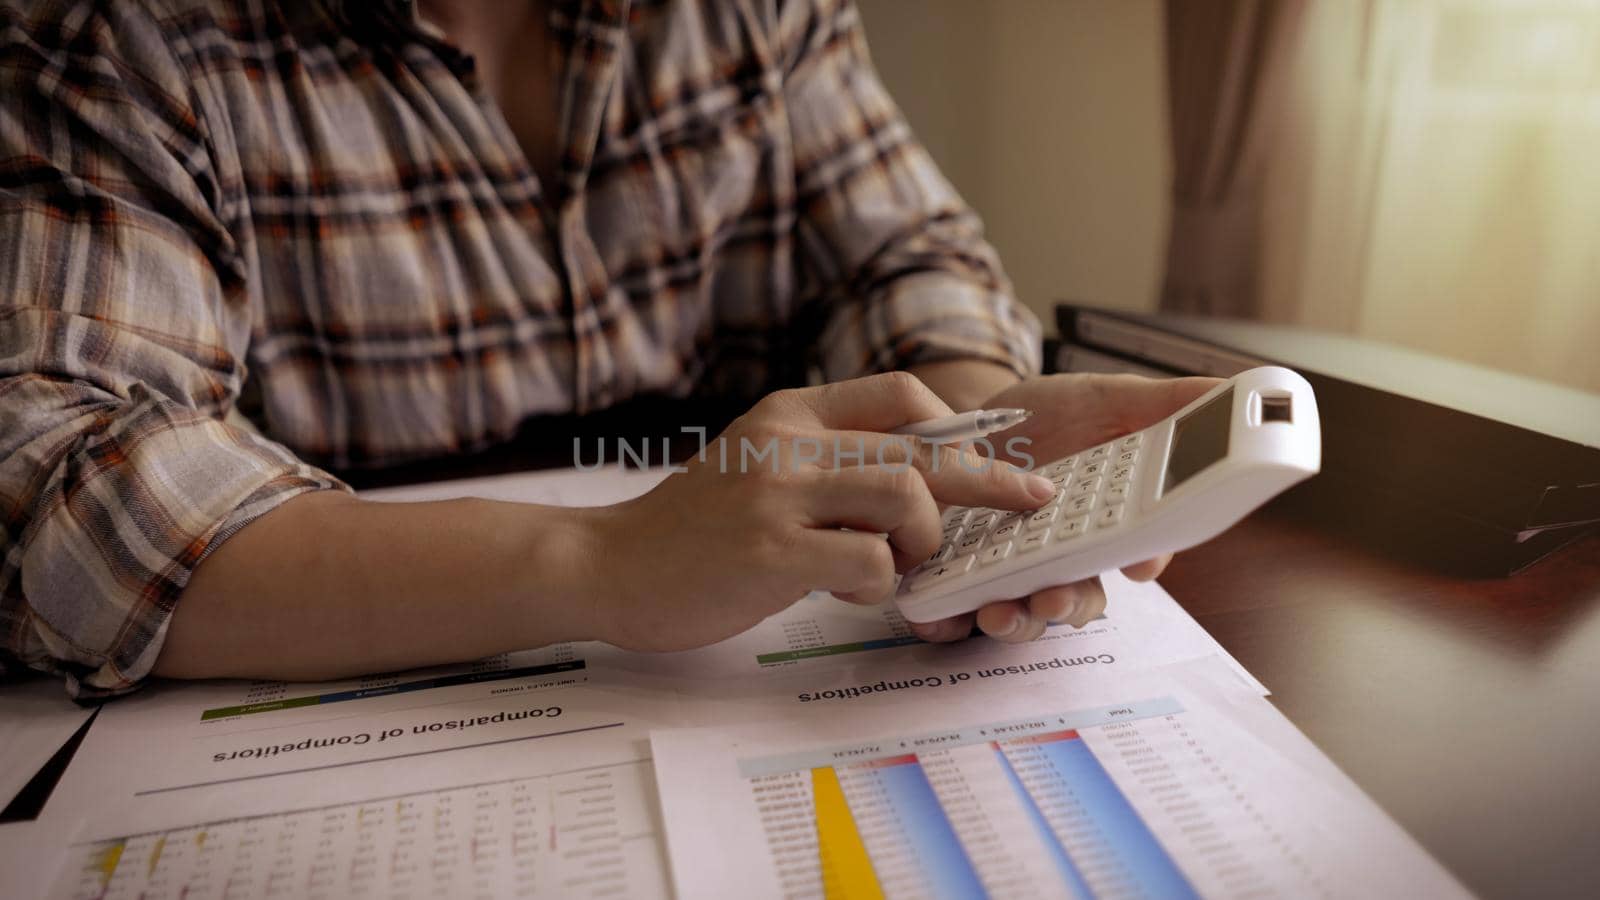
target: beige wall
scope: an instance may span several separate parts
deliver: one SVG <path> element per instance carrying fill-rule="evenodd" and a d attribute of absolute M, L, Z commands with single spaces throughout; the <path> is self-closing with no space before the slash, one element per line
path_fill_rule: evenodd
<path fill-rule="evenodd" d="M 1138 310 L 1154 309 L 1165 248 L 1169 173 L 1160 0 L 859 0 L 875 62 L 916 132 L 963 195 L 983 217 L 1022 298 L 1042 314 L 1048 325 L 1050 304 L 1060 297 Z"/>

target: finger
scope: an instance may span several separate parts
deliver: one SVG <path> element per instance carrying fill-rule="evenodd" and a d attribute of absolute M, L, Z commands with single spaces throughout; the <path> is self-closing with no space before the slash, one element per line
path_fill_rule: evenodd
<path fill-rule="evenodd" d="M 809 407 L 821 425 L 827 428 L 846 430 L 887 431 L 909 424 L 953 414 L 951 408 L 912 374 L 905 372 L 892 372 L 799 390 L 795 397 Z"/>
<path fill-rule="evenodd" d="M 934 499 L 940 504 L 1020 510 L 1036 509 L 1054 497 L 1055 487 L 1046 479 L 977 453 L 973 449 L 947 445 L 935 445 L 906 436 L 857 431 L 841 431 L 829 436 L 827 457 L 833 464 L 843 467 L 859 461 L 888 468 L 909 466 L 921 473 Z"/>
<path fill-rule="evenodd" d="M 967 613 L 950 618 L 926 623 L 909 623 L 914 634 L 920 639 L 930 642 L 950 642 L 962 640 L 971 635 L 975 622 L 975 613 Z"/>
<path fill-rule="evenodd" d="M 977 612 L 976 623 L 980 629 L 990 636 L 1003 642 L 1016 643 L 1031 641 L 1042 635 L 1048 623 L 1032 616 L 1025 600 L 1005 600 L 986 605 Z"/>
<path fill-rule="evenodd" d="M 895 589 L 896 567 L 888 542 L 876 534 L 828 529 L 802 529 L 802 533 L 795 541 L 795 563 L 804 567 L 805 586 L 811 589 L 824 590 L 847 602 L 873 604 L 887 599 Z"/>
<path fill-rule="evenodd" d="M 1054 499 L 1056 487 L 1046 478 L 971 451 L 946 446 L 932 447 L 927 467 L 921 469 L 933 498 L 941 504 L 1014 510 L 1030 510 L 1039 508 Z"/>
<path fill-rule="evenodd" d="M 1075 583 L 1055 586 L 1039 590 L 1027 599 L 1030 615 L 1043 619 L 1052 624 L 1063 622 L 1070 617 L 1079 605 L 1083 594 Z"/>
<path fill-rule="evenodd" d="M 1165 569 L 1173 558 L 1171 554 L 1165 554 L 1154 559 L 1141 562 L 1123 568 L 1122 572 L 1130 579 L 1134 581 L 1150 581 L 1158 577 Z"/>
<path fill-rule="evenodd" d="M 824 469 L 815 474 L 805 494 L 806 512 L 815 526 L 850 528 L 865 532 L 886 534 L 894 553 L 896 571 L 904 571 L 926 560 L 938 550 L 943 540 L 939 509 L 920 474 L 913 469 L 869 466 L 860 468 Z"/>
<path fill-rule="evenodd" d="M 1107 597 L 1102 584 L 1099 579 L 1095 577 L 1092 581 L 1092 589 L 1087 592 L 1080 606 L 1066 622 L 1076 628 L 1082 628 L 1094 621 L 1104 617 L 1107 604 Z"/>
<path fill-rule="evenodd" d="M 1035 593 L 1028 601 L 1031 615 L 1053 624 L 1068 624 L 1080 629 L 1103 614 L 1106 604 L 1105 592 L 1099 578 L 1093 578 L 1073 584 L 1049 588 Z"/>

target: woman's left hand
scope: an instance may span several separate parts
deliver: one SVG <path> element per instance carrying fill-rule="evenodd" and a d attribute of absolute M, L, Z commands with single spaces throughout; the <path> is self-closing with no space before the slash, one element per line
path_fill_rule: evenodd
<path fill-rule="evenodd" d="M 1062 374 L 1029 378 L 1004 389 L 982 404 L 983 408 L 1027 408 L 1035 413 L 1030 419 L 1009 430 L 988 436 L 998 459 L 1031 468 L 1156 423 L 1215 387 L 1220 380 L 1202 377 L 1153 379 L 1130 375 Z M 1079 628 L 1101 615 L 1107 602 L 1099 577 L 1044 589 L 1028 597 L 994 602 L 973 613 L 912 626 L 917 635 L 928 641 L 956 641 L 969 635 L 974 625 L 998 641 L 1019 642 L 1037 639 L 1051 623 L 1068 623 Z M 1168 555 L 1124 567 L 1123 572 L 1133 580 L 1150 580 L 1160 575 L 1172 557 Z"/>

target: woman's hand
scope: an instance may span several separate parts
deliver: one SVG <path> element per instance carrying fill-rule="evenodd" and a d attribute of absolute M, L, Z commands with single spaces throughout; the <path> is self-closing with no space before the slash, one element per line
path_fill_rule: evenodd
<path fill-rule="evenodd" d="M 596 511 L 589 557 L 597 592 L 589 630 L 593 636 L 628 649 L 675 650 L 707 645 L 745 630 L 818 588 L 849 601 L 874 604 L 890 597 L 896 577 L 932 555 L 941 544 L 940 503 L 1027 511 L 1045 504 L 1055 493 L 1048 481 L 993 460 L 885 434 L 901 425 L 951 414 L 950 408 L 912 375 L 893 373 L 818 387 L 777 392 L 765 398 L 706 447 L 704 453 L 643 498 Z"/>
<path fill-rule="evenodd" d="M 1128 375 L 1065 374 L 1030 378 L 1002 390 L 980 405 L 986 408 L 1025 408 L 1033 411 L 1033 417 L 1016 427 L 988 437 L 1001 460 L 1027 466 L 1037 466 L 1158 422 L 1219 384 L 1216 378 L 1151 379 Z M 1038 638 L 1049 624 L 1066 622 L 1080 628 L 1105 610 L 1105 594 L 1098 578 L 1038 591 L 1033 596 L 992 603 L 979 611 L 936 622 L 912 625 L 916 634 L 928 641 L 950 641 L 966 637 L 975 625 L 994 638 L 1007 641 L 1028 641 Z M 1137 581 L 1157 578 L 1170 560 L 1170 555 L 1126 567 L 1123 572 Z M 1008 454 L 1005 449 L 1013 438 L 1027 438 L 1027 444 L 1012 444 L 1031 459 Z"/>

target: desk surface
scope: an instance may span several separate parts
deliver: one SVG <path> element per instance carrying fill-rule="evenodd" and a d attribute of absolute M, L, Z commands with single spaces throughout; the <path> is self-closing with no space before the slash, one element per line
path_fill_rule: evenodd
<path fill-rule="evenodd" d="M 1600 535 L 1593 535 L 1510 579 L 1473 580 L 1443 576 L 1394 560 L 1311 526 L 1292 513 L 1269 506 L 1223 536 L 1177 559 L 1160 581 L 1212 635 L 1273 691 L 1276 705 L 1467 886 L 1485 896 L 1591 896 L 1600 876 L 1600 617 Z"/>

